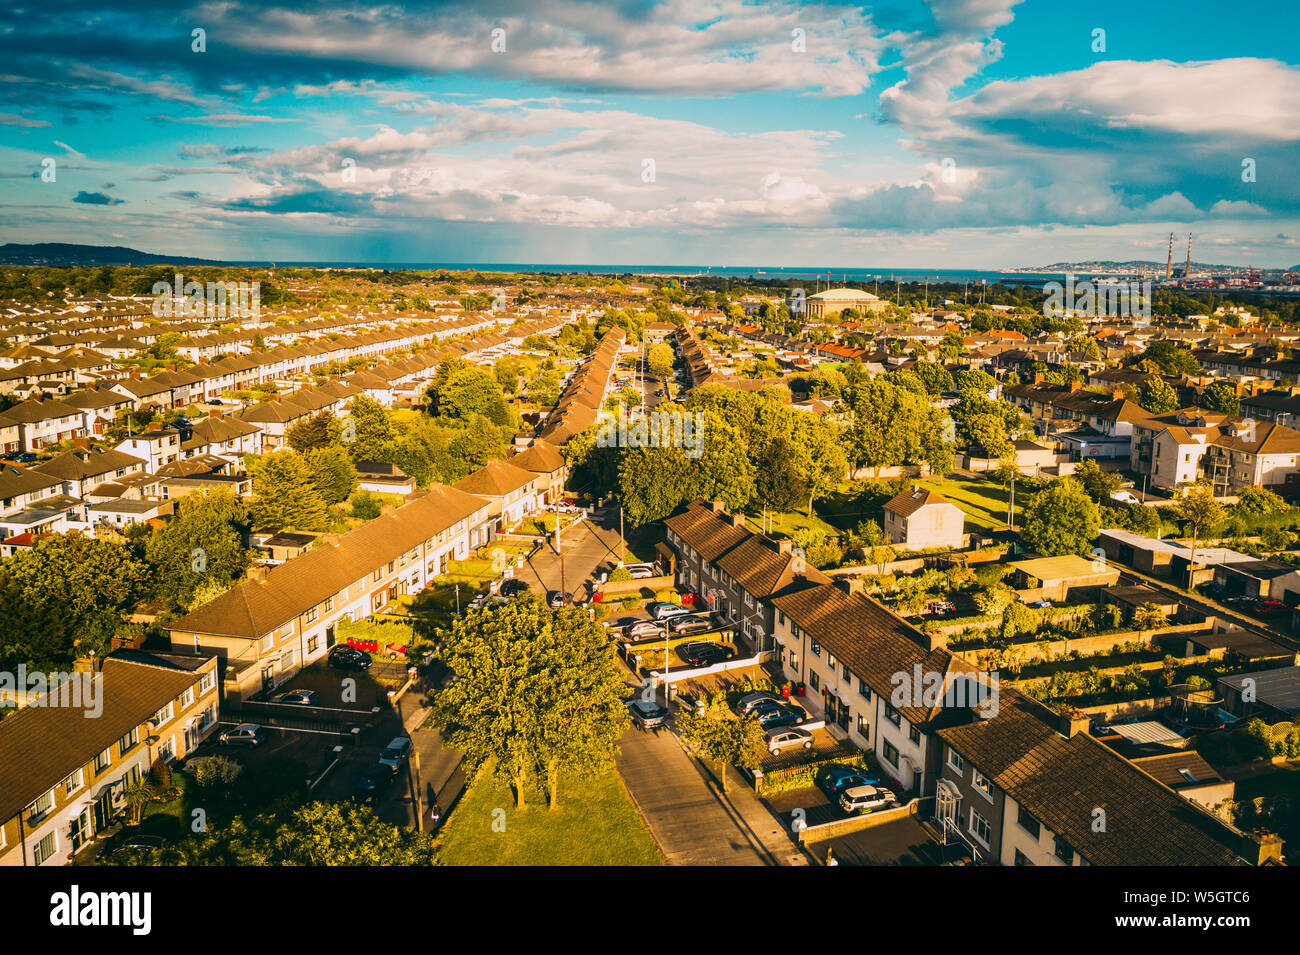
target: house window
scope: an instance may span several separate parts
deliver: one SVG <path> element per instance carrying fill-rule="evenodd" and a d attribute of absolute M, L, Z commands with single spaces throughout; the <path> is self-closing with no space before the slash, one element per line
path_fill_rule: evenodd
<path fill-rule="evenodd" d="M 820 659 L 821 655 L 821 645 L 815 640 L 810 640 L 810 651 L 813 656 Z"/>
<path fill-rule="evenodd" d="M 859 677 L 858 688 L 858 694 L 865 700 L 870 701 L 872 697 L 871 691 L 868 685 Z"/>
<path fill-rule="evenodd" d="M 308 639 L 307 648 L 307 653 L 313 653 L 317 650 L 319 643 L 319 635 L 313 635 Z"/>
<path fill-rule="evenodd" d="M 154 716 L 152 720 L 155 726 L 160 726 L 164 724 L 172 718 L 174 714 L 174 702 L 169 702 L 166 706 L 160 709 Z"/>
<path fill-rule="evenodd" d="M 971 835 L 981 842 L 985 847 L 989 847 L 991 836 L 991 829 L 988 822 L 982 815 L 972 808 L 970 816 L 970 825 L 969 830 Z"/>
<path fill-rule="evenodd" d="M 159 744 L 158 757 L 164 761 L 169 763 L 175 758 L 174 747 L 174 737 L 170 737 Z"/>
<path fill-rule="evenodd" d="M 955 750 L 949 749 L 948 754 L 948 765 L 953 769 L 960 774 L 964 772 L 964 760 Z"/>
<path fill-rule="evenodd" d="M 109 748 L 97 755 L 93 763 L 94 774 L 98 775 L 108 768 L 111 763 L 111 756 Z"/>
<path fill-rule="evenodd" d="M 841 661 L 841 676 L 846 681 L 851 681 L 851 675 L 847 664 Z"/>
<path fill-rule="evenodd" d="M 39 797 L 27 808 L 28 822 L 35 822 L 39 820 L 53 808 L 54 803 L 53 790 L 44 793 Z"/>
<path fill-rule="evenodd" d="M 870 743 L 870 732 L 869 734 L 870 725 L 865 716 L 858 714 L 856 722 L 856 728 L 859 735 Z"/>
<path fill-rule="evenodd" d="M 1017 820 L 1019 825 L 1033 836 L 1036 841 L 1040 837 L 1041 827 L 1039 821 L 1031 814 L 1022 807 L 1019 808 Z"/>
<path fill-rule="evenodd" d="M 200 694 L 210 691 L 215 685 L 215 671 L 210 671 L 203 674 L 200 680 L 199 687 Z M 192 699 L 192 691 L 186 691 L 191 693 Z"/>
<path fill-rule="evenodd" d="M 118 740 L 119 754 L 124 755 L 138 743 L 138 728 L 133 728 Z"/>
<path fill-rule="evenodd" d="M 972 785 L 985 796 L 992 800 L 992 789 L 990 779 L 976 768 L 973 772 Z"/>
<path fill-rule="evenodd" d="M 70 795 L 78 790 L 84 783 L 84 770 L 79 768 L 65 779 L 64 784 L 65 795 Z"/>
<path fill-rule="evenodd" d="M 33 855 L 35 865 L 40 865 L 53 856 L 56 850 L 56 833 L 52 831 L 37 843 Z"/>
<path fill-rule="evenodd" d="M 909 739 L 914 744 L 919 744 L 921 740 L 920 728 L 914 725 L 909 728 Z"/>
<path fill-rule="evenodd" d="M 886 740 L 883 749 L 883 758 L 889 763 L 897 768 L 899 761 L 899 753 L 896 747 Z"/>
<path fill-rule="evenodd" d="M 890 703 L 885 703 L 884 708 L 884 717 L 890 722 L 897 727 L 901 727 L 901 715 L 897 709 Z"/>
<path fill-rule="evenodd" d="M 1074 857 L 1074 851 L 1072 847 L 1058 836 L 1055 840 L 1055 856 L 1068 864 L 1072 864 Z"/>
<path fill-rule="evenodd" d="M 826 658 L 826 662 L 832 676 L 833 677 L 836 666 L 836 658 L 828 650 Z"/>
<path fill-rule="evenodd" d="M 314 622 L 318 617 L 319 613 L 317 607 L 313 607 L 304 614 L 304 624 L 308 625 Z"/>
<path fill-rule="evenodd" d="M 820 691 L 820 676 L 816 670 L 809 670 L 809 683 L 814 691 Z"/>
<path fill-rule="evenodd" d="M 1014 865 L 1019 866 L 1028 866 L 1032 865 L 1029 859 L 1019 850 L 1015 850 Z"/>

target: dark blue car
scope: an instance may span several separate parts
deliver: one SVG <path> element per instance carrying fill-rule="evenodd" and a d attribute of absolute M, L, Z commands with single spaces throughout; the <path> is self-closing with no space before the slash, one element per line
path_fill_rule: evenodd
<path fill-rule="evenodd" d="M 753 714 L 764 729 L 773 729 L 779 727 L 796 725 L 803 722 L 807 719 L 807 714 L 802 708 L 787 704 L 769 708 L 760 709 Z"/>
<path fill-rule="evenodd" d="M 831 801 L 835 802 L 841 792 L 850 787 L 869 785 L 874 786 L 880 784 L 880 779 L 876 773 L 858 767 L 842 766 L 831 766 L 825 770 L 817 784 Z"/>

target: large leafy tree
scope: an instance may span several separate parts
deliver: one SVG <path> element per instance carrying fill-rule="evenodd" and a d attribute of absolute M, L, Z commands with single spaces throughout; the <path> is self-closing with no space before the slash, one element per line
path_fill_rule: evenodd
<path fill-rule="evenodd" d="M 512 424 L 513 416 L 499 383 L 494 375 L 464 360 L 464 359 L 446 361 L 439 369 L 427 392 L 427 408 L 434 417 L 466 421 L 476 414 L 482 415 L 499 427 Z"/>
<path fill-rule="evenodd" d="M 1143 409 L 1154 415 L 1166 414 L 1177 409 L 1179 405 L 1177 392 L 1159 376 L 1154 376 L 1143 382 L 1139 389 L 1139 398 L 1138 402 Z"/>
<path fill-rule="evenodd" d="M 204 491 L 183 498 L 172 521 L 149 537 L 145 546 L 145 557 L 153 567 L 157 595 L 174 607 L 189 607 L 197 591 L 209 592 L 217 588 L 224 589 L 236 580 L 248 566 L 249 554 L 243 543 L 243 532 L 249 521 L 248 508 L 235 495 L 227 491 Z"/>
<path fill-rule="evenodd" d="M 289 528 L 310 531 L 323 530 L 327 521 L 326 504 L 313 482 L 313 474 L 305 458 L 293 451 L 285 449 L 252 460 L 250 470 L 255 499 L 251 508 L 254 530 L 274 532 Z"/>
<path fill-rule="evenodd" d="M 459 618 L 445 636 L 442 660 L 457 678 L 435 698 L 432 719 L 448 744 L 463 751 L 475 765 L 490 761 L 514 789 L 517 809 L 525 806 L 527 790 L 540 771 L 545 777 L 553 800 L 558 800 L 558 785 L 562 772 L 584 772 L 612 757 L 615 741 L 628 724 L 628 714 L 621 701 L 623 684 L 604 630 L 577 607 L 554 611 L 533 598 L 478 609 Z"/>
<path fill-rule="evenodd" d="M 1225 382 L 1215 382 L 1205 389 L 1200 402 L 1201 406 L 1209 410 L 1234 415 L 1239 412 L 1241 402 L 1236 390 L 1232 385 Z"/>
<path fill-rule="evenodd" d="M 0 564 L 0 664 L 66 665 L 75 657 L 93 651 L 101 657 L 109 648 L 111 638 L 122 625 L 121 614 L 148 592 L 149 569 L 128 546 L 75 534 L 45 536 Z"/>
<path fill-rule="evenodd" d="M 352 459 L 341 446 L 333 445 L 309 450 L 305 456 L 312 483 L 326 505 L 339 503 L 347 499 L 356 488 L 358 480 Z"/>
<path fill-rule="evenodd" d="M 651 374 L 662 378 L 672 373 L 674 359 L 674 353 L 672 347 L 663 343 L 657 343 L 650 346 L 646 355 L 646 364 Z"/>
<path fill-rule="evenodd" d="M 331 428 L 335 417 L 328 411 L 322 411 L 317 414 L 299 421 L 290 427 L 286 433 L 286 441 L 292 449 L 301 453 L 328 445 L 332 441 Z"/>
<path fill-rule="evenodd" d="M 693 475 L 692 487 L 693 497 L 723 501 L 731 511 L 742 510 L 755 494 L 755 474 L 739 430 L 729 425 L 716 413 L 704 412 L 703 429 L 698 438 L 702 443 L 702 454 L 688 462 Z"/>
<path fill-rule="evenodd" d="M 623 450 L 619 468 L 619 496 L 627 521 L 635 527 L 660 520 L 672 513 L 683 501 L 691 489 L 692 464 L 680 447 L 662 448 L 631 448 Z"/>
<path fill-rule="evenodd" d="M 1081 484 L 1068 478 L 1054 481 L 1034 496 L 1025 509 L 1020 534 L 1026 545 L 1035 552 L 1048 556 L 1085 553 L 1098 535 L 1100 528 L 1100 515 L 1098 507 Z"/>

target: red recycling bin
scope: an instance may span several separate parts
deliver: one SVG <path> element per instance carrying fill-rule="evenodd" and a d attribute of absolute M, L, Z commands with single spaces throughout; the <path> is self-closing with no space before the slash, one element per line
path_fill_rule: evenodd
<path fill-rule="evenodd" d="M 799 697 L 805 696 L 806 688 L 805 683 L 799 683 L 796 687 L 796 692 Z"/>
<path fill-rule="evenodd" d="M 788 699 L 790 696 L 790 688 L 788 685 L 782 687 L 781 691 L 783 698 Z"/>

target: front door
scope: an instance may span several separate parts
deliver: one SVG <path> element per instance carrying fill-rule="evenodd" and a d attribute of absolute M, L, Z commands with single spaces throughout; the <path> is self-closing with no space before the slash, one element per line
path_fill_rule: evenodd
<path fill-rule="evenodd" d="M 77 852 L 89 838 L 91 834 L 91 810 L 88 806 L 70 823 L 70 840 L 73 853 Z"/>
<path fill-rule="evenodd" d="M 325 633 L 325 641 L 327 649 L 334 646 L 336 642 L 335 626 L 331 626 L 327 627 Z"/>
<path fill-rule="evenodd" d="M 96 831 L 109 827 L 114 814 L 112 803 L 112 792 L 111 787 L 106 787 L 104 792 L 96 801 L 94 805 L 94 821 Z"/>
<path fill-rule="evenodd" d="M 264 667 L 261 674 L 262 684 L 263 691 L 269 690 L 274 686 L 274 665 Z"/>

